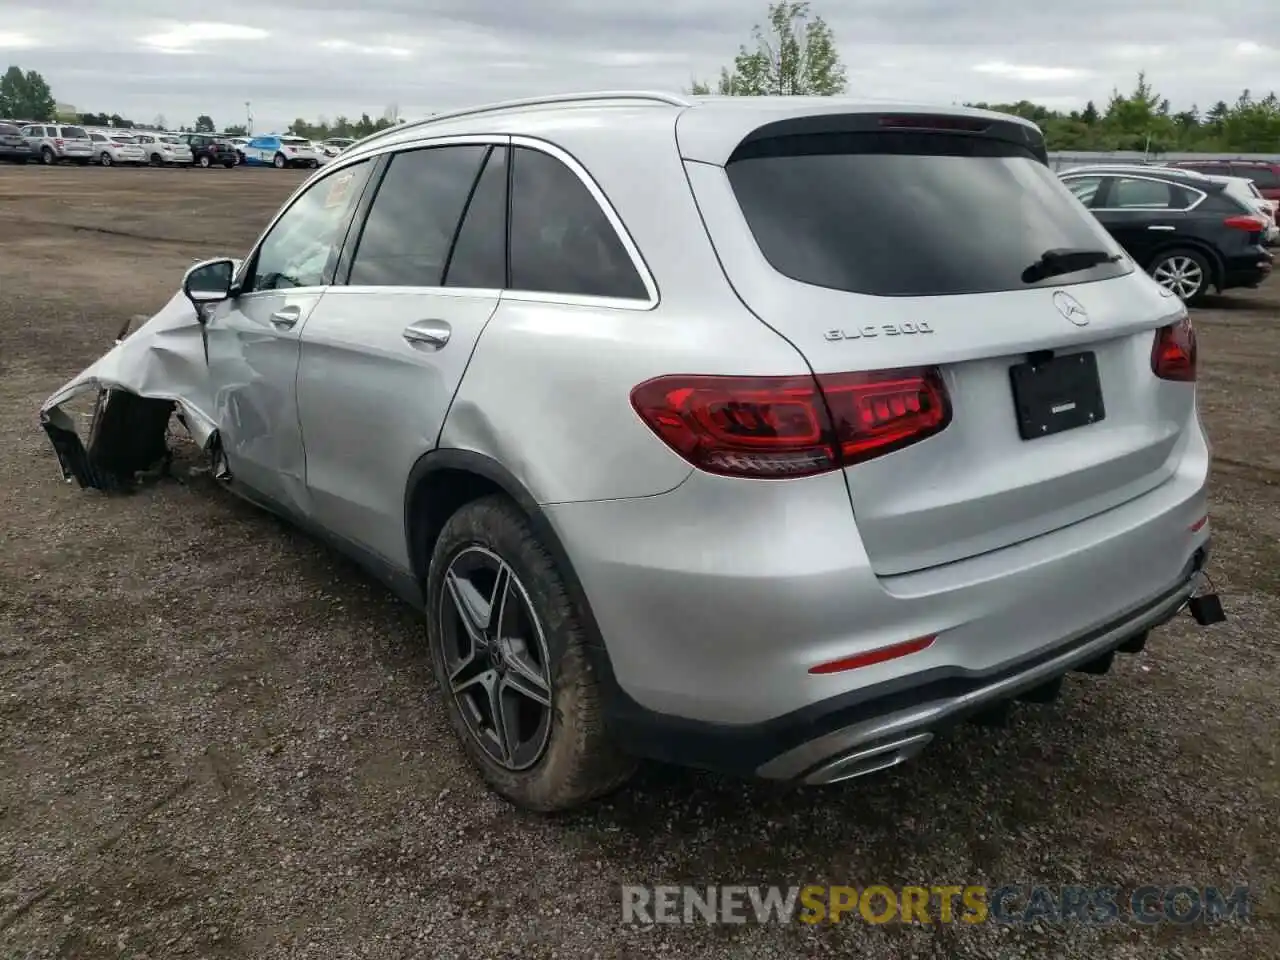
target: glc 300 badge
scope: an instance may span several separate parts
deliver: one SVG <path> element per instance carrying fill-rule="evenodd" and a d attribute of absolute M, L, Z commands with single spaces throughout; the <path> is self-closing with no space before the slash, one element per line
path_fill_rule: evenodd
<path fill-rule="evenodd" d="M 930 334 L 934 332 L 928 322 L 922 321 L 912 322 L 908 320 L 898 324 L 865 325 L 861 327 L 829 330 L 824 333 L 824 338 L 829 341 L 853 340 L 877 337 L 883 335 L 888 336 Z"/>

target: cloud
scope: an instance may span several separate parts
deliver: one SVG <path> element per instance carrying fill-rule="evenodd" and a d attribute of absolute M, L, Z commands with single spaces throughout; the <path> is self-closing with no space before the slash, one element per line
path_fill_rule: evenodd
<path fill-rule="evenodd" d="M 356 44 L 339 38 L 320 41 L 319 46 L 325 49 L 334 51 L 349 52 L 370 56 L 386 56 L 398 58 L 412 57 L 414 51 L 404 47 Z"/>
<path fill-rule="evenodd" d="M 165 31 L 140 37 L 138 42 L 164 52 L 192 52 L 204 46 L 217 43 L 263 40 L 269 36 L 268 31 L 256 27 L 227 23 L 194 22 L 175 24 Z"/>
<path fill-rule="evenodd" d="M 378 115 L 391 103 L 407 118 L 477 102 L 569 90 L 635 88 L 681 90 L 695 78 L 715 79 L 766 14 L 769 0 L 682 0 L 678 4 L 620 0 L 217 0 L 1 0 L 0 47 L 12 50 L 8 61 L 42 72 L 60 102 L 145 120 L 161 114 L 177 125 L 207 114 L 220 124 L 242 123 L 250 100 L 257 129 L 285 126 L 297 117 Z M 1033 100 L 1071 106 L 1133 89 L 1138 70 L 1177 109 L 1235 99 L 1246 86 L 1258 98 L 1280 84 L 1280 2 L 1249 0 L 1207 6 L 1200 0 L 1075 0 L 1070 4 L 1030 4 L 1023 0 L 989 0 L 979 5 L 943 0 L 811 0 L 833 29 L 854 95 L 926 102 Z"/>
<path fill-rule="evenodd" d="M 39 42 L 32 36 L 22 33 L 6 31 L 0 31 L 0 49 L 20 49 L 38 46 Z"/>
<path fill-rule="evenodd" d="M 1035 65 L 1014 64 L 1002 61 L 988 61 L 971 67 L 976 72 L 1033 83 L 1050 82 L 1079 79 L 1087 75 L 1088 71 L 1076 68 Z"/>

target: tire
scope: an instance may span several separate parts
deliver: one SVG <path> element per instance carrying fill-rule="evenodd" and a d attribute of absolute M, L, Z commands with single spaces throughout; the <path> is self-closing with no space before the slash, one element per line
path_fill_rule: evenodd
<path fill-rule="evenodd" d="M 1211 288 L 1213 279 L 1213 270 L 1209 259 L 1199 251 L 1191 248 L 1174 248 L 1158 254 L 1151 263 L 1148 273 L 1164 288 L 1172 292 L 1189 305 L 1197 304 Z"/>
<path fill-rule="evenodd" d="M 232 169 L 237 165 L 232 162 L 224 162 L 223 166 L 227 169 Z"/>
<path fill-rule="evenodd" d="M 594 639 L 551 555 L 536 536 L 528 520 L 511 500 L 498 494 L 467 503 L 447 520 L 434 546 L 426 580 L 428 640 L 434 673 L 451 723 L 469 758 L 492 790 L 525 810 L 551 813 L 571 809 L 619 788 L 630 777 L 637 764 L 609 741 L 603 721 L 600 682 L 587 651 Z M 471 644 L 447 581 L 475 587 L 472 596 L 482 601 L 489 582 L 484 572 L 486 565 L 507 570 L 513 588 L 506 593 L 505 644 L 486 644 L 484 650 L 501 649 L 499 654 L 480 656 L 481 647 Z M 503 750 L 483 730 L 491 683 L 524 711 L 519 726 L 531 731 L 530 739 Z M 458 665 L 465 660 L 466 647 L 472 651 L 473 684 L 456 694 L 451 679 L 464 675 Z M 549 706 L 539 704 L 508 684 L 508 679 L 535 691 L 550 691 Z M 518 633 L 525 635 L 525 642 L 509 639 Z M 534 682 L 524 679 L 535 674 L 543 679 Z"/>
<path fill-rule="evenodd" d="M 113 163 L 111 156 L 108 152 L 104 151 L 100 157 L 100 164 L 104 167 L 110 167 Z"/>
<path fill-rule="evenodd" d="M 287 165 L 287 160 L 283 154 L 277 153 L 274 158 L 273 163 L 276 169 L 284 169 Z"/>
<path fill-rule="evenodd" d="M 199 165 L 203 168 L 208 168 L 212 166 L 212 161 L 208 155 L 201 155 L 198 160 Z"/>
<path fill-rule="evenodd" d="M 162 157 L 159 153 L 151 154 L 150 161 L 150 166 L 161 167 L 165 164 Z"/>
<path fill-rule="evenodd" d="M 57 159 L 52 150 L 48 147 L 43 147 L 41 151 L 41 160 L 44 165 L 48 166 L 57 165 Z"/>

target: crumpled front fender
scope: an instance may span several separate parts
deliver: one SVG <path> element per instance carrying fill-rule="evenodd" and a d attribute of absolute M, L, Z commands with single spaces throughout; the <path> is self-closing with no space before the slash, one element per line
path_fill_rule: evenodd
<path fill-rule="evenodd" d="M 77 481 L 81 486 L 115 490 L 130 486 L 137 472 L 149 469 L 168 456 L 166 433 L 169 417 L 176 408 L 185 427 L 199 447 L 208 448 L 217 433 L 203 330 L 191 301 L 178 291 L 159 312 L 130 334 L 125 329 L 113 348 L 54 393 L 41 407 L 40 420 L 58 455 L 64 479 Z M 65 404 L 90 392 L 97 395 L 87 443 L 83 441 Z"/>

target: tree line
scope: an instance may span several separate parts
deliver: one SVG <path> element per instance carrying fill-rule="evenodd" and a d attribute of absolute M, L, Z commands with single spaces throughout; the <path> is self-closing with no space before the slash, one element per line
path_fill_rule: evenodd
<path fill-rule="evenodd" d="M 1129 94 L 1115 90 L 1101 108 L 1091 100 L 1081 110 L 1056 111 L 1024 99 L 1013 103 L 977 103 L 967 104 L 1014 114 L 1035 122 L 1043 131 L 1050 151 L 1236 152 L 1259 153 L 1280 152 L 1280 98 L 1272 91 L 1261 97 L 1245 89 L 1232 104 L 1221 100 L 1202 111 L 1198 104 L 1175 112 L 1169 100 L 1157 92 L 1142 72 Z M 754 27 L 750 44 L 744 44 L 715 82 L 693 81 L 690 92 L 697 94 L 717 93 L 734 96 L 796 95 L 836 95 L 848 92 L 847 77 L 832 30 L 820 16 L 812 15 L 808 0 L 780 0 L 769 5 L 765 24 Z M 10 66 L 0 81 L 0 117 L 35 120 L 54 120 L 55 101 L 47 81 L 37 72 Z M 402 121 L 394 104 L 375 120 L 366 112 L 356 119 L 345 117 L 294 120 L 289 132 L 312 139 L 347 137 L 358 139 Z M 81 114 L 63 119 L 90 125 L 167 129 L 163 115 L 150 124 L 135 123 L 116 114 Z M 217 129 L 210 117 L 202 114 L 188 130 L 213 131 Z M 222 129 L 227 136 L 248 135 L 243 124 Z"/>

